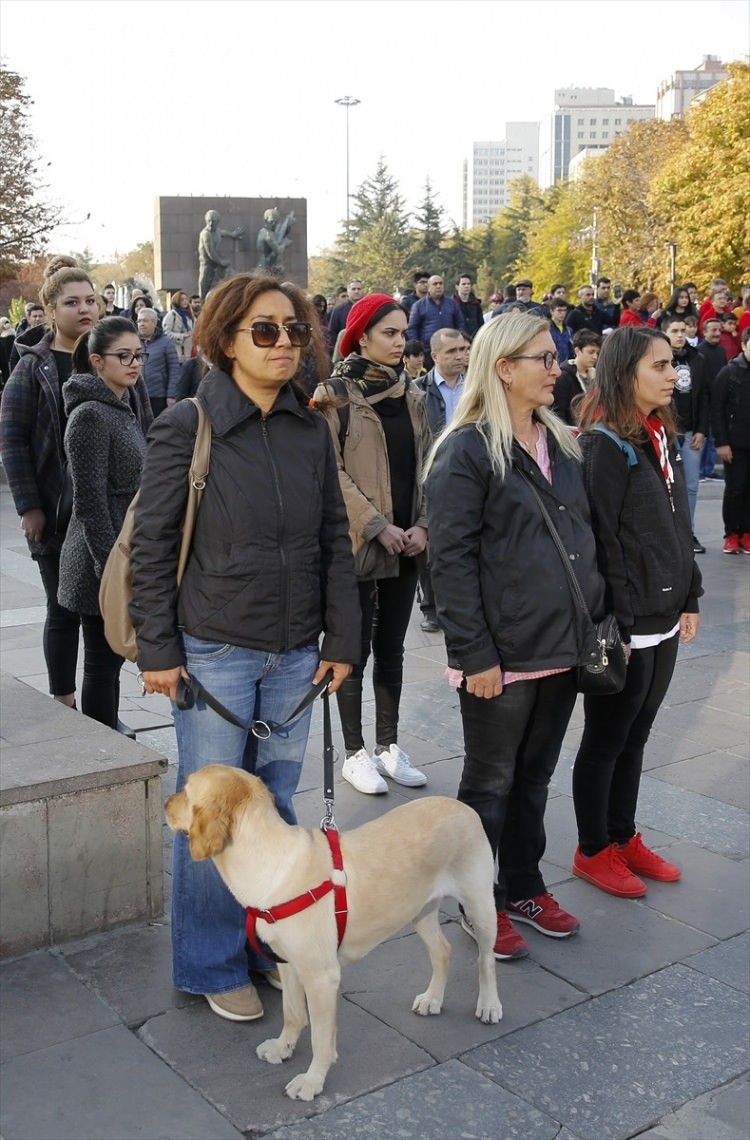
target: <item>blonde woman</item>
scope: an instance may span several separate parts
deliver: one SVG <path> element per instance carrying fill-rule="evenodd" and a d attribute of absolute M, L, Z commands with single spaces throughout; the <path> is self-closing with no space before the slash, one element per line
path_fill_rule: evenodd
<path fill-rule="evenodd" d="M 585 661 L 593 648 L 591 623 L 574 601 L 566 571 L 534 494 L 539 495 L 564 545 L 594 621 L 603 616 L 603 584 L 599 575 L 578 446 L 567 427 L 550 412 L 555 381 L 560 371 L 548 320 L 532 314 L 514 312 L 498 317 L 480 329 L 474 341 L 462 398 L 448 428 L 439 436 L 429 460 L 426 481 L 431 566 L 439 622 L 445 633 L 449 665 L 463 674 L 459 695 L 466 755 L 457 798 L 478 811 L 498 864 L 496 899 L 498 925 L 495 955 L 499 960 L 525 957 L 529 948 L 509 920 L 524 921 L 550 937 L 563 938 L 578 931 L 578 919 L 560 908 L 546 888 L 539 867 L 545 848 L 544 816 L 548 789 L 576 698 L 575 667 Z"/>

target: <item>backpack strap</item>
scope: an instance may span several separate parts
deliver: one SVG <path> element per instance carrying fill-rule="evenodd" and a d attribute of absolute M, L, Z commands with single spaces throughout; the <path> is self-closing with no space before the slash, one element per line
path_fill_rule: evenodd
<path fill-rule="evenodd" d="M 637 466 L 638 462 L 635 450 L 632 444 L 618 436 L 614 431 L 601 424 L 594 424 L 591 430 L 596 431 L 605 435 L 612 439 L 620 448 L 627 458 L 629 467 L 633 467 Z"/>

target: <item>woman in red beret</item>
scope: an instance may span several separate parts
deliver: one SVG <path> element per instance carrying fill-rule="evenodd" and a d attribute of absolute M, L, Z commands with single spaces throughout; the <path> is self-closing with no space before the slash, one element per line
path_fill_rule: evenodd
<path fill-rule="evenodd" d="M 339 348 L 344 358 L 336 365 L 331 379 L 317 388 L 314 401 L 327 416 L 337 452 L 341 486 L 347 510 L 359 584 L 362 614 L 361 659 L 336 693 L 346 750 L 343 777 L 358 790 L 369 795 L 388 791 L 385 776 L 407 787 L 422 787 L 427 780 L 398 745 L 398 718 L 403 676 L 403 649 L 417 584 L 416 556 L 424 551 L 427 539 L 426 516 L 419 475 L 431 440 L 423 405 L 423 394 L 404 372 L 403 359 L 408 319 L 404 311 L 389 295 L 373 294 L 356 301 L 349 312 Z M 371 651 L 374 658 L 373 683 L 376 711 L 374 753 L 366 750 L 362 730 L 362 677 Z"/>

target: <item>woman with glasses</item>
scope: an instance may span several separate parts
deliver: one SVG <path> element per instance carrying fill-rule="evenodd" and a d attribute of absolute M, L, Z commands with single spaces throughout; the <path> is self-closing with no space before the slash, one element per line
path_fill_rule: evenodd
<path fill-rule="evenodd" d="M 131 321 L 120 316 L 102 319 L 78 340 L 72 355 L 72 376 L 62 388 L 66 415 L 65 447 L 73 489 L 72 515 L 60 556 L 60 578 L 58 596 L 60 604 L 80 617 L 84 641 L 84 670 L 80 704 L 84 714 L 114 729 L 119 727 L 119 679 L 123 659 L 113 652 L 106 641 L 98 597 L 102 572 L 122 525 L 128 505 L 138 489 L 145 450 L 145 433 L 132 409 L 130 395 L 140 381 L 143 354 L 137 331 Z"/>
<path fill-rule="evenodd" d="M 564 546 L 594 622 L 603 617 L 603 584 L 599 575 L 582 474 L 580 450 L 568 427 L 550 412 L 559 369 L 548 320 L 532 314 L 511 312 L 491 320 L 475 336 L 461 402 L 449 425 L 434 444 L 426 476 L 432 574 L 439 624 L 445 632 L 449 666 L 461 674 L 459 696 L 466 754 L 457 798 L 477 810 L 498 863 L 496 959 L 525 957 L 528 947 L 509 919 L 529 924 L 542 934 L 561 939 L 578 931 L 579 921 L 560 907 L 546 888 L 539 866 L 545 850 L 544 816 L 549 785 L 576 698 L 576 667 L 588 660 L 593 648 L 594 628 L 572 596 L 569 577 L 536 496 L 540 497 Z"/>
<path fill-rule="evenodd" d="M 648 889 L 644 880 L 677 881 L 681 869 L 644 845 L 635 818 L 645 745 L 672 678 L 679 642 L 691 642 L 698 632 L 701 576 L 696 564 L 685 475 L 678 449 L 672 403 L 677 376 L 668 335 L 647 327 L 619 328 L 605 339 L 594 382 L 580 405 L 581 447 L 599 561 L 606 582 L 607 610 L 615 614 L 629 654 L 626 685 L 619 694 L 584 698 L 585 726 L 573 773 L 573 795 L 580 841 L 574 857 L 573 873 L 607 893 L 626 898 L 642 897 Z"/>
<path fill-rule="evenodd" d="M 338 704 L 346 752 L 342 776 L 362 794 L 380 794 L 389 790 L 384 776 L 411 788 L 425 785 L 426 777 L 398 745 L 398 720 L 403 677 L 404 642 L 417 586 L 417 556 L 425 550 L 427 535 L 420 472 L 431 439 L 424 407 L 424 395 L 403 372 L 403 359 L 408 321 L 403 309 L 387 294 L 373 294 L 359 300 L 350 308 L 340 346 L 344 359 L 336 365 L 331 379 L 317 389 L 314 399 L 326 412 L 337 451 L 340 477 L 357 571 L 362 618 L 360 650 L 354 670 L 338 691 Z M 371 650 L 374 658 L 375 736 L 373 755 L 365 747 L 362 722 L 363 675 Z"/>
<path fill-rule="evenodd" d="M 177 702 L 179 682 L 191 675 L 245 726 L 255 718 L 283 725 L 316 682 L 332 669 L 334 692 L 357 660 L 359 613 L 347 523 L 328 426 L 294 382 L 304 353 L 315 352 L 318 324 L 314 311 L 299 288 L 267 276 L 238 274 L 213 288 L 196 323 L 196 339 L 213 366 L 203 378 L 198 396 L 212 426 L 210 468 L 194 531 L 192 551 L 178 595 L 175 584 L 180 531 L 183 523 L 197 422 L 196 406 L 183 400 L 157 418 L 150 431 L 132 550 L 133 597 L 131 606 L 145 691 L 166 693 L 173 702 L 179 757 L 178 790 L 192 772 L 211 762 L 239 766 L 263 779 L 287 823 L 296 822 L 292 799 L 298 784 L 309 731 L 310 707 L 264 741 L 222 717 L 199 698 L 189 710 Z M 175 836 L 172 917 L 173 977 L 177 989 L 206 996 L 212 1011 L 229 1020 L 248 1021 L 263 1016 L 263 1006 L 248 974 L 253 968 L 278 985 L 273 963 L 246 947 L 244 912 L 221 881 L 210 861 L 192 862 L 186 836 Z"/>

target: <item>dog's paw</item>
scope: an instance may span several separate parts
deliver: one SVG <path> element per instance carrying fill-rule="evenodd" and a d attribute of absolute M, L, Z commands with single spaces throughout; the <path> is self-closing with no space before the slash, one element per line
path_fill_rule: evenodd
<path fill-rule="evenodd" d="M 294 1046 L 280 1038 L 268 1039 L 260 1044 L 256 1048 L 256 1054 L 258 1058 L 266 1061 L 272 1064 L 279 1064 L 292 1057 L 294 1050 Z"/>
<path fill-rule="evenodd" d="M 288 1097 L 305 1101 L 311 1101 L 323 1090 L 324 1082 L 325 1081 L 309 1077 L 306 1072 L 295 1077 L 286 1085 L 285 1092 Z"/>
<path fill-rule="evenodd" d="M 417 995 L 412 1006 L 412 1011 L 422 1016 L 435 1015 L 440 1014 L 442 1007 L 442 999 L 433 998 L 427 993 Z"/>
<path fill-rule="evenodd" d="M 476 1018 L 486 1024 L 496 1024 L 502 1019 L 503 1011 L 502 1006 L 500 1002 L 483 1005 L 480 999 L 476 1009 Z"/>

